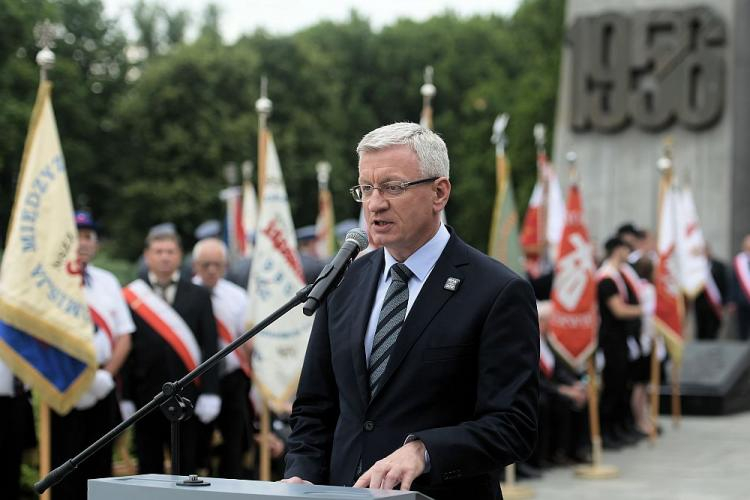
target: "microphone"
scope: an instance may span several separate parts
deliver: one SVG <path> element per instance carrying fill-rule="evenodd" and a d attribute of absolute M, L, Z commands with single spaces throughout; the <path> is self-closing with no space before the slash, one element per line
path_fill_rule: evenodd
<path fill-rule="evenodd" d="M 339 251 L 329 264 L 327 264 L 316 279 L 305 303 L 303 307 L 303 311 L 305 315 L 310 316 L 315 312 L 329 292 L 336 288 L 340 282 L 347 268 L 361 250 L 366 249 L 369 243 L 367 235 L 365 231 L 359 228 L 356 228 L 349 231 L 346 235 L 345 240 Z"/>

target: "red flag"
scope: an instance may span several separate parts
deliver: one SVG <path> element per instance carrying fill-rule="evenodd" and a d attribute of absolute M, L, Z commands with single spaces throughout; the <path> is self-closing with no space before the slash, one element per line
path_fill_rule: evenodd
<path fill-rule="evenodd" d="M 584 223 L 581 196 L 577 186 L 573 183 L 569 189 L 565 223 L 559 248 L 559 254 L 556 264 L 551 298 L 553 309 L 550 319 L 549 341 L 556 351 L 574 368 L 582 368 L 586 360 L 596 347 L 596 332 L 598 325 L 597 304 L 596 300 L 595 263 L 587 229 Z"/>

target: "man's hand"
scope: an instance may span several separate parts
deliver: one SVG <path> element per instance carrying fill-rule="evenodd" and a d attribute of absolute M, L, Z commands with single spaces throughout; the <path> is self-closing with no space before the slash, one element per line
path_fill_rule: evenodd
<path fill-rule="evenodd" d="M 392 489 L 400 483 L 400 490 L 410 490 L 413 480 L 422 474 L 425 469 L 425 446 L 419 439 L 406 444 L 388 456 L 377 462 L 357 480 L 353 487 L 384 489 Z"/>
<path fill-rule="evenodd" d="M 295 477 L 284 479 L 283 479 L 279 482 L 290 484 L 305 484 L 310 485 L 314 484 L 309 481 L 303 479 L 296 476 L 293 476 Z"/>

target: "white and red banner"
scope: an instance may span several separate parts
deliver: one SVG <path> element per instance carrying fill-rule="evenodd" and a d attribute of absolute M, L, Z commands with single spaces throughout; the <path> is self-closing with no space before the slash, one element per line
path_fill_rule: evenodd
<path fill-rule="evenodd" d="M 146 282 L 138 278 L 122 290 L 126 301 L 134 313 L 141 317 L 154 331 L 162 337 L 178 355 L 188 371 L 193 370 L 202 360 L 201 350 L 192 331 L 182 318 L 171 306 L 152 290 Z"/>
<path fill-rule="evenodd" d="M 679 213 L 681 202 L 681 196 L 678 186 L 670 185 L 664 189 L 660 208 L 657 245 L 658 261 L 655 274 L 656 306 L 654 321 L 657 328 L 665 337 L 668 346 L 674 357 L 679 357 L 681 350 L 683 338 L 683 323 L 684 307 L 680 284 L 680 272 L 677 251 L 679 234 Z"/>
<path fill-rule="evenodd" d="M 595 273 L 596 267 L 587 229 L 584 223 L 581 196 L 578 188 L 574 183 L 569 190 L 565 223 L 559 247 L 559 254 L 556 264 L 551 298 L 553 310 L 549 320 L 549 330 L 548 339 L 553 348 L 574 368 L 582 370 L 587 359 L 596 348 L 598 321 Z"/>
<path fill-rule="evenodd" d="M 540 154 L 537 160 L 538 164 L 538 177 L 530 198 L 524 218 L 520 237 L 523 250 L 526 255 L 528 271 L 534 276 L 544 272 L 545 264 L 551 264 L 555 262 L 565 223 L 565 206 L 558 177 L 544 154 Z"/>
<path fill-rule="evenodd" d="M 679 280 L 681 289 L 690 299 L 694 298 L 703 290 L 710 267 L 705 251 L 706 243 L 701 228 L 691 189 L 686 186 L 680 192 L 678 196 L 678 208 L 677 217 L 678 231 L 676 251 L 677 264 L 679 271 Z"/>
<path fill-rule="evenodd" d="M 265 170 L 265 183 L 261 188 L 262 192 L 255 251 L 248 284 L 249 303 L 248 326 L 252 327 L 290 300 L 305 284 L 297 249 L 296 236 L 278 155 L 271 134 L 267 133 L 267 150 Z M 255 337 L 252 364 L 254 382 L 271 408 L 281 408 L 295 393 L 305 354 L 313 319 L 304 315 L 301 307 L 296 307 Z"/>
<path fill-rule="evenodd" d="M 232 186 L 221 191 L 219 197 L 226 203 L 225 231 L 227 247 L 232 257 L 241 256 L 245 255 L 246 247 L 246 239 L 245 230 L 243 226 L 243 197 L 242 188 L 238 186 Z"/>

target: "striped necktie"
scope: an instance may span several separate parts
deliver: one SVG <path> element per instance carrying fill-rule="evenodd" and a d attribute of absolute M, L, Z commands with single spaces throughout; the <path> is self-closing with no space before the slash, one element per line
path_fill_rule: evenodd
<path fill-rule="evenodd" d="M 397 339 L 405 319 L 408 300 L 408 282 L 413 274 L 405 264 L 397 263 L 390 268 L 391 282 L 386 293 L 382 308 L 379 315 L 371 352 L 369 360 L 369 381 L 371 398 L 377 391 L 380 379 L 385 371 L 393 346 Z"/>

